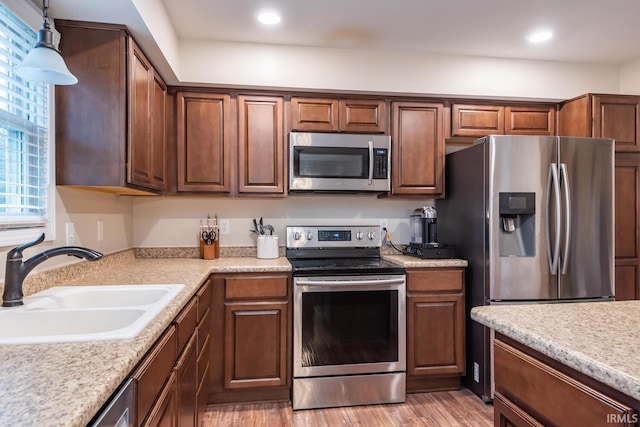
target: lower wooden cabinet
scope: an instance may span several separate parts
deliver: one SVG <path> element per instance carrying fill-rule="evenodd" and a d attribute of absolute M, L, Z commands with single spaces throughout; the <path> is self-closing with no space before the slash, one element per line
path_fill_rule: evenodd
<path fill-rule="evenodd" d="M 213 276 L 213 293 L 211 309 L 211 346 L 210 403 L 228 402 L 289 400 L 291 383 L 291 274 L 260 274 L 234 274 Z"/>
<path fill-rule="evenodd" d="M 552 425 L 556 426 L 637 425 L 640 402 L 567 367 L 497 333 L 494 345 L 494 375 L 495 381 L 494 426 L 531 426 Z"/>
<path fill-rule="evenodd" d="M 174 321 L 157 341 L 133 372 L 131 376 L 134 382 L 134 400 L 136 419 L 135 426 L 164 426 L 195 427 L 201 424 L 207 399 L 199 395 L 199 391 L 207 392 L 207 386 L 202 386 L 209 364 L 209 328 L 202 325 L 208 324 L 210 299 L 210 280 L 207 280 L 196 294 L 176 317 Z M 202 345 L 199 340 L 204 340 Z"/>
<path fill-rule="evenodd" d="M 450 389 L 459 388 L 461 376 L 465 374 L 464 288 L 464 268 L 428 268 L 426 269 L 407 269 L 407 392 Z"/>

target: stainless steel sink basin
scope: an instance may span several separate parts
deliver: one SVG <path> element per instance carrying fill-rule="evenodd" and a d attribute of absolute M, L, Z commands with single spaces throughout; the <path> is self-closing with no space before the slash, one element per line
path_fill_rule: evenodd
<path fill-rule="evenodd" d="M 25 298 L 23 306 L 0 309 L 0 344 L 20 344 L 119 340 L 132 338 L 139 334 L 185 285 L 119 285 L 117 286 L 97 286 L 55 287 Z"/>

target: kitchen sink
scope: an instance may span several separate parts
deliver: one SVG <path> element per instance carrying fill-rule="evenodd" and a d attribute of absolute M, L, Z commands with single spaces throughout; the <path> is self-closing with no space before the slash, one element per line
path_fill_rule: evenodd
<path fill-rule="evenodd" d="M 139 334 L 168 303 L 169 303 L 185 285 L 162 285 L 75 286 L 69 287 L 55 287 L 24 298 L 24 306 L 0 309 L 0 344 L 23 344 L 120 340 L 132 338 Z"/>
<path fill-rule="evenodd" d="M 173 298 L 183 285 L 117 285 L 113 286 L 80 286 L 58 287 L 51 288 L 24 299 L 26 305 L 33 309 L 67 309 L 90 308 L 101 308 L 145 306 L 159 303 Z M 181 287 L 176 290 L 176 286 Z"/>

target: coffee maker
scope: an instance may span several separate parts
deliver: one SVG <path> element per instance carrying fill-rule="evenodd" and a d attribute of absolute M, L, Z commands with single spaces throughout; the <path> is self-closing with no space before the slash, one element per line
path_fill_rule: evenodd
<path fill-rule="evenodd" d="M 410 217 L 411 240 L 408 246 L 404 250 L 405 254 L 416 256 L 423 258 L 455 258 L 455 251 L 453 247 L 446 244 L 438 243 L 437 238 L 437 212 L 435 208 L 431 206 L 425 206 L 416 209 Z"/>

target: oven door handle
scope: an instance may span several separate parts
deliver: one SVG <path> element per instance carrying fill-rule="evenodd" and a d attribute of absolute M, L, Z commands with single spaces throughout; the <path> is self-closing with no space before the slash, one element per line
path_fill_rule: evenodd
<path fill-rule="evenodd" d="M 367 286 L 376 285 L 403 284 L 405 280 L 401 278 L 395 278 L 393 279 L 377 279 L 373 280 L 369 279 L 365 280 L 310 280 L 298 279 L 296 284 L 300 286 L 321 286 L 325 287 L 330 286 L 358 285 L 369 285 Z"/>

